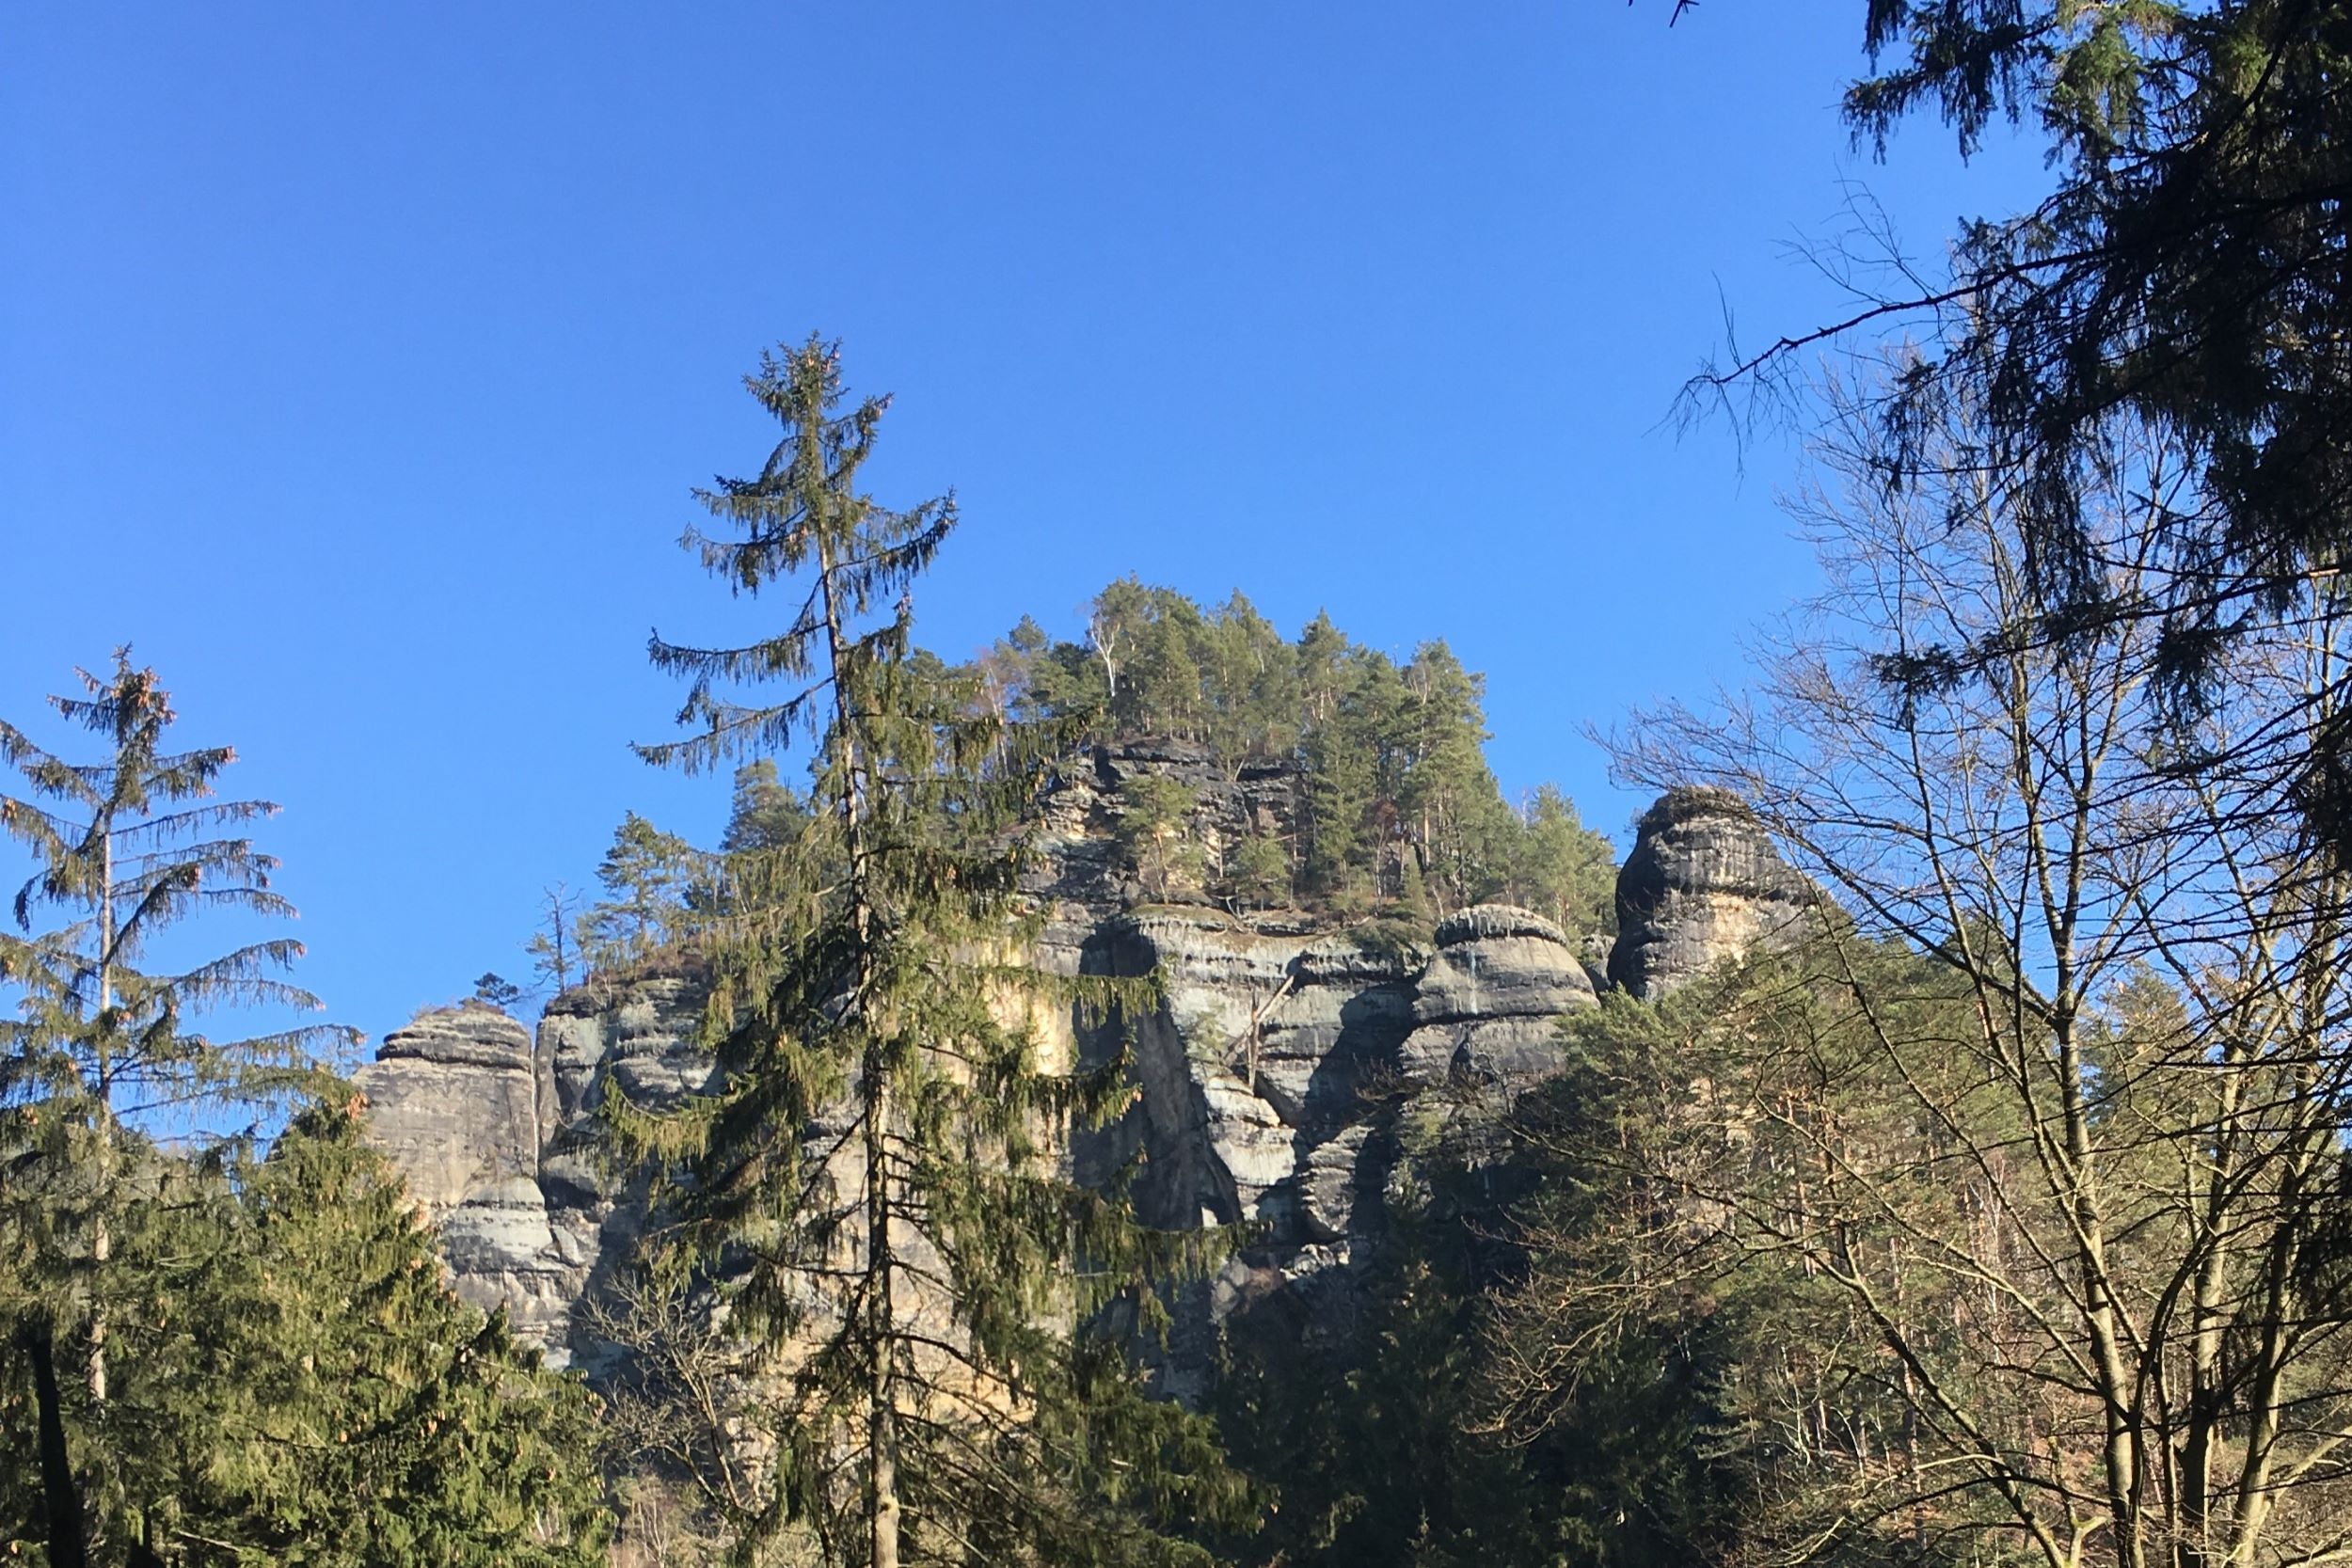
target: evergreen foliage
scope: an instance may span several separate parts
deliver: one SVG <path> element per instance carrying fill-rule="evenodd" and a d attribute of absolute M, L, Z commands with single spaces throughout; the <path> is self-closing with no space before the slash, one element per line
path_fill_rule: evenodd
<path fill-rule="evenodd" d="M 749 856 L 789 849 L 807 827 L 811 813 L 808 800 L 780 781 L 774 759 L 761 756 L 743 765 L 736 771 L 732 810 L 721 845 L 723 854 Z"/>
<path fill-rule="evenodd" d="M 12 911 L 24 935 L 0 934 L 0 978 L 20 1004 L 0 1040 L 0 1322 L 10 1343 L 40 1351 L 0 1372 L 0 1523 L 21 1554 L 41 1534 L 53 1561 L 90 1560 L 183 1564 L 593 1563 L 600 1555 L 594 1481 L 576 1463 L 586 1410 L 579 1388 L 542 1378 L 496 1325 L 453 1299 L 399 1181 L 358 1140 L 357 1097 L 323 1075 L 313 1057 L 354 1037 L 331 1025 L 220 1038 L 192 1027 L 205 1013 L 257 1004 L 314 1008 L 315 999 L 278 976 L 301 949 L 273 937 L 179 968 L 154 962 L 171 927 L 212 911 L 292 915 L 270 883 L 276 863 L 239 831 L 275 807 L 212 798 L 229 749 L 168 752 L 169 697 L 124 651 L 107 676 L 82 674 L 83 695 L 52 700 L 60 716 L 112 744 L 105 762 L 74 764 L 0 722 L 0 752 L 30 787 L 0 798 L 0 821 L 37 861 Z M 199 1117 L 228 1110 L 259 1117 L 293 1102 L 303 1106 L 264 1160 Z M 39 1469 L 37 1381 L 66 1443 L 64 1470 Z M 82 1377 L 48 1376 L 71 1355 Z M 46 909 L 65 924 L 35 930 Z"/>
<path fill-rule="evenodd" d="M 64 1389 L 65 1418 L 96 1561 L 119 1561 L 138 1544 L 172 1568 L 298 1562 L 350 1568 L 412 1568 L 417 1563 L 581 1568 L 603 1562 L 604 1521 L 588 1450 L 589 1400 L 577 1382 L 543 1372 L 505 1328 L 451 1295 L 433 1244 L 399 1179 L 360 1139 L 361 1101 L 345 1086 L 302 1108 L 262 1158 L 237 1145 L 192 1161 L 126 1133 L 123 1180 L 142 1199 L 127 1205 L 96 1285 L 112 1306 L 112 1376 L 103 1402 L 72 1385 Z M 12 1359 L 0 1381 L 0 1521 L 32 1520 L 40 1507 L 29 1381 Z M 50 1274 L 13 1209 L 0 1234 L 0 1316 L 14 1323 L 50 1311 Z"/>
<path fill-rule="evenodd" d="M 596 872 L 606 896 L 590 907 L 577 927 L 579 947 L 589 969 L 622 970 L 674 946 L 684 935 L 690 906 L 708 897 L 706 860 L 684 838 L 660 830 L 633 811 L 627 812 Z"/>
<path fill-rule="evenodd" d="M 1345 1332 L 1300 1338 L 1294 1323 L 1246 1317 L 1237 1322 L 1215 1408 L 1238 1461 L 1279 1485 L 1282 1504 L 1243 1561 L 1378 1568 L 1483 1568 L 1498 1560 L 1554 1563 L 1568 1568 L 1641 1568 L 1741 1560 L 1756 1489 L 1739 1414 L 1725 1403 L 1752 1354 L 1765 1357 L 1793 1317 L 1663 1291 L 1578 1344 L 1560 1372 L 1544 1422 L 1526 1421 L 1510 1402 L 1522 1314 L 1566 1277 L 1598 1297 L 1641 1276 L 1639 1260 L 1611 1251 L 1625 1240 L 1619 1219 L 1645 1202 L 1620 1144 L 1649 1107 L 1629 1090 L 1645 1072 L 1672 1073 L 1671 1054 L 1643 1055 L 1639 1028 L 1602 1038 L 1589 1029 L 1566 1038 L 1563 1072 L 1501 1126 L 1463 1120 L 1408 1151 L 1390 1183 L 1389 1226 L 1361 1276 L 1361 1304 Z M 1611 1015 L 1648 1020 L 1652 1009 L 1615 1001 Z"/>
<path fill-rule="evenodd" d="M 1086 644 L 1053 641 L 1030 619 L 986 651 L 973 668 L 994 707 L 1019 717 L 1055 721 L 1098 740 L 1176 739 L 1201 745 L 1230 776 L 1251 765 L 1286 764 L 1299 769 L 1302 811 L 1295 844 L 1243 846 L 1250 865 L 1226 868 L 1235 895 L 1258 902 L 1297 895 L 1343 907 L 1432 900 L 1443 910 L 1498 897 L 1558 914 L 1581 931 L 1612 929 L 1613 872 L 1608 841 L 1582 829 L 1559 791 L 1547 785 L 1525 814 L 1506 805 L 1485 761 L 1484 684 L 1440 641 L 1422 644 L 1405 665 L 1350 641 L 1321 614 L 1289 643 L 1238 591 L 1217 610 L 1131 578 L 1110 584 L 1091 604 Z M 1147 885 L 1164 888 L 1166 877 L 1147 872 Z"/>
<path fill-rule="evenodd" d="M 314 1050 L 349 1042 L 350 1031 L 326 1025 L 217 1041 L 186 1027 L 206 1011 L 261 1004 L 315 1009 L 317 998 L 277 977 L 301 952 L 298 942 L 270 937 L 173 972 L 141 968 L 157 937 L 175 924 L 211 911 L 290 918 L 293 907 L 269 885 L 278 863 L 235 831 L 278 810 L 269 801 L 212 800 L 215 779 L 234 757 L 225 746 L 172 753 L 163 748 L 174 713 L 152 671 L 134 668 L 124 648 L 107 677 L 78 671 L 83 695 L 51 699 L 60 717 L 111 743 L 106 762 L 76 765 L 37 744 L 27 733 L 0 721 L 0 757 L 24 778 L 26 795 L 0 795 L 0 827 L 32 852 L 39 867 L 13 899 L 19 935 L 0 931 L 0 978 L 24 989 L 25 1008 L 9 1029 L 0 1101 L 97 1121 L 179 1113 L 209 1105 L 263 1103 L 300 1085 Z M 36 933 L 33 917 L 46 908 L 63 911 L 67 924 Z"/>
<path fill-rule="evenodd" d="M 1198 847 L 1187 838 L 1187 828 L 1196 801 L 1195 792 L 1176 780 L 1159 774 L 1138 773 L 1122 781 L 1117 793 L 1120 810 L 1119 837 L 1143 877 L 1147 891 L 1165 896 L 1173 876 L 1200 874 Z"/>
<path fill-rule="evenodd" d="M 1025 818 L 1059 737 L 1008 729 L 978 672 L 951 671 L 913 649 L 911 591 L 956 520 L 946 499 L 890 512 L 857 489 L 885 404 L 871 398 L 844 408 L 837 350 L 814 339 L 766 357 L 746 386 L 783 431 L 762 469 L 700 496 L 726 531 L 687 542 L 739 594 L 788 585 L 802 594 L 781 632 L 743 648 L 704 650 L 656 640 L 654 661 L 692 682 L 681 721 L 699 733 L 644 753 L 693 770 L 804 738 L 814 743 L 807 813 L 783 847 L 736 849 L 725 905 L 702 936 L 713 968 L 719 1088 L 673 1115 L 646 1116 L 615 1098 L 611 1119 L 625 1147 L 685 1172 L 675 1234 L 726 1277 L 730 1316 L 789 1389 L 773 1417 L 781 1464 L 764 1525 L 812 1525 L 832 1560 L 891 1568 L 902 1560 L 1081 1563 L 1205 1561 L 1164 1529 L 1168 1521 L 1228 1516 L 1248 1500 L 1201 1421 L 1148 1399 L 1120 1344 L 1070 1328 L 1114 1290 L 1150 1309 L 1149 1275 L 1180 1259 L 1135 1227 L 1120 1199 L 1069 1181 L 1053 1155 L 1069 1128 L 1126 1103 L 1122 1065 L 1085 1072 L 1057 1059 L 1042 1025 L 1073 1000 L 1020 959 L 1026 928 L 1016 899 Z M 775 677 L 794 684 L 780 703 L 739 704 L 724 690 Z"/>
<path fill-rule="evenodd" d="M 1999 119 L 2028 123 L 2047 146 L 2051 190 L 2027 211 L 1970 222 L 1956 238 L 1947 287 L 1875 254 L 1839 268 L 1870 301 L 1845 325 L 1792 337 L 1693 386 L 1712 392 L 1756 373 L 1783 388 L 1810 382 L 1810 349 L 1861 324 L 1900 325 L 1910 364 L 1874 415 L 1886 437 L 1882 483 L 1894 491 L 1938 472 L 1940 408 L 1967 398 L 1981 426 L 1967 466 L 2006 495 L 2030 544 L 2022 560 L 2038 604 L 2059 631 L 2123 618 L 2159 626 L 2169 746 L 2184 744 L 2181 727 L 2228 705 L 2227 647 L 2296 605 L 2312 578 L 2341 571 L 2352 538 L 2351 466 L 2341 433 L 2352 424 L 2352 372 L 2339 347 L 2352 312 L 2352 280 L 2338 261 L 2352 241 L 2351 7 L 2339 0 L 1867 0 L 1860 8 L 1873 71 L 1846 93 L 1845 112 L 1857 138 L 1879 148 L 1912 115 L 1940 115 L 1969 154 Z M 2098 496 L 2120 461 L 2112 443 L 2119 413 L 2170 431 L 2195 483 L 2174 506 L 2171 529 L 2195 564 L 2152 601 L 2115 596 L 2097 538 Z M 2352 729 L 2323 735 L 2291 782 L 2293 800 L 2340 850 L 2352 844 Z M 1953 669 L 1975 668 L 1982 649 L 1930 650 Z"/>
<path fill-rule="evenodd" d="M 7 1195 L 20 1243 L 40 1247 L 56 1318 L 78 1316 L 86 1384 L 94 1401 L 107 1395 L 109 1311 L 101 1292 L 114 1233 L 133 1198 L 122 1180 L 129 1122 L 171 1122 L 195 1134 L 194 1114 L 227 1107 L 262 1112 L 308 1083 L 315 1049 L 330 1049 L 354 1037 L 339 1026 L 298 1027 L 243 1038 L 213 1038 L 189 1026 L 207 1012 L 261 1003 L 312 1010 L 317 998 L 278 976 L 301 952 L 291 938 L 267 938 L 176 970 L 148 966 L 156 939 L 176 924 L 210 911 L 287 918 L 293 908 L 269 886 L 277 863 L 236 831 L 277 809 L 266 801 L 213 800 L 215 781 L 234 757 L 226 746 L 170 752 L 165 739 L 175 714 L 152 670 L 135 668 L 123 648 L 106 677 L 78 671 L 82 694 L 50 699 L 60 718 L 111 744 L 105 762 L 77 764 L 45 749 L 17 726 L 0 721 L 0 757 L 24 779 L 25 795 L 0 794 L 0 829 L 30 849 L 38 867 L 13 898 L 18 934 L 0 930 L 0 982 L 18 993 L 18 1016 L 0 1025 L 0 1108 L 11 1118 L 2 1142 L 16 1175 Z M 36 931 L 35 913 L 59 911 L 66 924 Z M 40 1195 L 35 1205 L 15 1200 L 26 1190 Z"/>

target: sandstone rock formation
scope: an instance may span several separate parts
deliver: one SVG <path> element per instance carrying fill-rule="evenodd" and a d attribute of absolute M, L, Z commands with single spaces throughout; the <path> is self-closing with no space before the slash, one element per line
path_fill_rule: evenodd
<path fill-rule="evenodd" d="M 495 1007 L 470 1004 L 427 1010 L 385 1037 L 376 1061 L 359 1069 L 354 1078 L 370 1103 L 373 1139 L 401 1169 L 427 1219 L 440 1228 L 443 1251 L 462 1297 L 485 1308 L 504 1305 L 524 1336 L 560 1344 L 566 1316 L 584 1275 L 584 1254 L 558 1242 L 540 1184 L 542 1158 L 559 1126 L 549 1081 L 528 1030 Z"/>
<path fill-rule="evenodd" d="M 1730 957 L 1798 936 L 1819 895 L 1811 884 L 1781 860 L 1750 807 L 1727 790 L 1693 787 L 1670 790 L 1639 819 L 1636 845 L 1619 872 L 1616 899 L 1619 933 L 1607 964 L 1610 982 L 1648 1000 Z"/>
<path fill-rule="evenodd" d="M 1597 992 L 1568 937 L 1549 922 L 1523 909 L 1489 905 L 1464 910 L 1438 925 L 1436 953 L 1416 983 L 1413 1017 L 1417 1026 L 1403 1047 L 1405 1072 L 1416 1083 L 1437 1085 L 1467 1079 L 1481 1084 L 1520 1085 L 1544 1075 L 1556 1059 L 1555 1024 L 1561 1016 L 1597 1005 Z"/>
<path fill-rule="evenodd" d="M 1422 944 L 1288 911 L 1247 911 L 1212 896 L 1223 858 L 1247 836 L 1293 831 L 1297 780 L 1288 768 L 1224 776 L 1193 748 L 1157 745 L 1106 750 L 1069 771 L 1051 800 L 1032 893 L 1047 916 L 1035 961 L 1054 974 L 1161 978 L 1163 1000 L 1144 1017 L 1055 1021 L 1063 1059 L 1098 1060 L 1131 1050 L 1142 1093 L 1127 1116 L 1068 1151 L 1081 1180 L 1130 1169 L 1143 1221 L 1168 1229 L 1247 1222 L 1249 1239 L 1218 1278 L 1197 1289 L 1180 1314 L 1168 1385 L 1181 1393 L 1206 1374 L 1218 1321 L 1243 1307 L 1279 1298 L 1306 1322 L 1344 1309 L 1345 1281 L 1381 1235 L 1406 1125 L 1513 1097 L 1557 1065 L 1556 1020 L 1597 1004 L 1595 980 L 1577 954 L 1583 940 L 1524 910 L 1489 904 L 1454 912 Z M 379 1061 L 361 1071 L 378 1142 L 408 1174 L 468 1299 L 507 1306 L 518 1327 L 561 1358 L 574 1349 L 573 1309 L 627 1254 L 643 1218 L 644 1193 L 620 1187 L 586 1147 L 596 1106 L 616 1086 L 640 1102 L 663 1103 L 702 1085 L 711 1066 L 695 1038 L 703 990 L 690 968 L 583 987 L 550 1004 L 534 1040 L 514 1021 L 481 1006 L 432 1010 L 387 1038 Z M 1734 950 L 1785 928 L 1810 897 L 1735 800 L 1677 792 L 1648 813 L 1618 890 L 1623 928 L 1609 967 L 1618 983 L 1649 997 Z M 1200 876 L 1146 896 L 1117 845 L 1121 784 L 1140 771 L 1173 775 L 1195 793 L 1189 840 L 1202 850 Z"/>

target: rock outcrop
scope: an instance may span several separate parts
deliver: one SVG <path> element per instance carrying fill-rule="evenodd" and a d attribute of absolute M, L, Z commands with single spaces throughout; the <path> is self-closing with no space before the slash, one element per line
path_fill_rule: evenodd
<path fill-rule="evenodd" d="M 373 1139 L 401 1169 L 427 1219 L 440 1229 L 443 1251 L 462 1297 L 485 1308 L 503 1305 L 524 1336 L 560 1346 L 568 1313 L 585 1276 L 585 1252 L 558 1242 L 541 1185 L 542 1161 L 560 1124 L 552 1101 L 552 1085 L 529 1030 L 496 1008 L 469 1004 L 426 1010 L 385 1038 L 376 1061 L 359 1069 L 354 1078 L 370 1103 Z"/>
<path fill-rule="evenodd" d="M 1296 910 L 1250 911 L 1211 895 L 1226 859 L 1246 838 L 1295 831 L 1297 778 L 1285 768 L 1221 774 L 1195 749 L 1162 744 L 1104 751 L 1065 776 L 1050 801 L 1038 869 L 1027 888 L 1047 915 L 1035 961 L 1059 975 L 1159 976 L 1161 1001 L 1142 1017 L 1057 1021 L 1062 1059 L 1097 1060 L 1130 1050 L 1142 1093 L 1117 1124 L 1080 1138 L 1068 1156 L 1082 1180 L 1129 1169 L 1143 1221 L 1167 1229 L 1246 1223 L 1249 1242 L 1180 1312 L 1167 1385 L 1181 1393 L 1207 1375 L 1218 1323 L 1235 1310 L 1279 1299 L 1307 1324 L 1344 1315 L 1348 1279 L 1381 1236 L 1403 1157 L 1403 1131 L 1509 1100 L 1556 1069 L 1558 1019 L 1597 1005 L 1596 978 L 1577 954 L 1583 940 L 1522 909 L 1487 904 L 1449 915 L 1427 942 L 1402 941 L 1376 925 L 1340 928 Z M 408 1174 L 468 1299 L 507 1306 L 518 1327 L 561 1359 L 572 1346 L 572 1310 L 623 1258 L 643 1221 L 643 1191 L 623 1189 L 585 1148 L 584 1132 L 607 1092 L 659 1105 L 702 1086 L 711 1064 L 695 1038 L 704 991 L 698 975 L 685 969 L 599 982 L 556 999 L 534 1039 L 509 1018 L 479 1006 L 432 1010 L 387 1038 L 379 1061 L 361 1071 L 378 1142 Z M 1683 791 L 1645 815 L 1617 895 L 1622 927 L 1609 975 L 1649 997 L 1737 949 L 1784 930 L 1811 897 L 1735 800 Z M 1123 784 L 1142 772 L 1173 776 L 1192 792 L 1196 876 L 1146 892 L 1118 844 Z"/>
<path fill-rule="evenodd" d="M 1413 1017 L 1416 1027 L 1403 1045 L 1404 1069 L 1418 1084 L 1523 1085 L 1546 1074 L 1557 1059 L 1556 1023 L 1559 1017 L 1597 1005 L 1597 990 L 1566 935 L 1551 923 L 1521 908 L 1488 905 L 1464 910 L 1438 925 L 1435 955 L 1416 982 Z"/>
<path fill-rule="evenodd" d="M 1635 996 L 1648 1000 L 1732 956 L 1795 938 L 1819 895 L 1811 884 L 1781 860 L 1753 811 L 1737 796 L 1721 789 L 1693 787 L 1670 790 L 1638 822 L 1636 845 L 1620 870 L 1615 901 L 1619 933 L 1609 958 L 1608 978 Z"/>

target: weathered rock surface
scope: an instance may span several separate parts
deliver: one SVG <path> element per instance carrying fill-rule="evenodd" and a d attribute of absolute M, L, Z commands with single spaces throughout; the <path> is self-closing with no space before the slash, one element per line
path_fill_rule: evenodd
<path fill-rule="evenodd" d="M 1436 930 L 1436 954 L 1417 981 L 1413 1012 L 1416 1027 L 1404 1044 L 1402 1069 L 1417 1084 L 1517 1087 L 1546 1075 L 1557 1062 L 1556 1022 L 1561 1016 L 1597 1005 L 1597 992 L 1568 937 L 1551 923 L 1523 909 L 1491 904 L 1465 910 L 1442 921 Z"/>
<path fill-rule="evenodd" d="M 1081 1027 L 1077 1017 L 1057 1020 L 1056 1051 L 1084 1060 L 1131 1049 L 1142 1094 L 1117 1124 L 1080 1138 L 1068 1156 L 1082 1180 L 1129 1168 L 1144 1222 L 1169 1229 L 1248 1222 L 1250 1241 L 1180 1312 L 1168 1385 L 1181 1393 L 1207 1375 L 1217 1323 L 1230 1313 L 1279 1298 L 1306 1324 L 1345 1310 L 1345 1282 L 1382 1233 L 1406 1123 L 1514 1096 L 1557 1068 L 1556 1021 L 1597 1003 L 1595 982 L 1579 951 L 1588 940 L 1518 908 L 1485 905 L 1451 914 L 1422 945 L 1323 923 L 1296 910 L 1249 911 L 1213 896 L 1225 858 L 1248 836 L 1295 831 L 1297 777 L 1275 767 L 1226 777 L 1193 748 L 1155 744 L 1104 751 L 1067 771 L 1050 803 L 1038 869 L 1027 888 L 1047 914 L 1035 961 L 1054 974 L 1162 978 L 1164 999 L 1147 1014 Z M 627 1254 L 643 1219 L 643 1191 L 618 1182 L 589 1150 L 584 1132 L 607 1094 L 663 1104 L 706 1084 L 711 1063 L 696 1038 L 704 990 L 697 974 L 683 968 L 581 988 L 550 1004 L 534 1040 L 515 1022 L 480 1006 L 433 1010 L 387 1038 L 379 1061 L 361 1071 L 378 1142 L 400 1164 L 444 1236 L 444 1252 L 468 1299 L 508 1307 L 519 1329 L 566 1355 L 574 1308 Z M 1625 928 L 1609 973 L 1645 997 L 1786 925 L 1810 897 L 1735 801 L 1670 796 L 1645 816 L 1618 894 Z M 1195 875 L 1145 892 L 1117 843 L 1121 783 L 1142 771 L 1174 776 L 1194 791 Z"/>
<path fill-rule="evenodd" d="M 1608 979 L 1640 998 L 1651 999 L 1730 957 L 1797 937 L 1819 895 L 1811 884 L 1781 860 L 1751 809 L 1734 794 L 1714 788 L 1685 788 L 1670 791 L 1646 812 L 1638 824 L 1636 845 L 1619 873 L 1616 899 L 1619 932 L 1608 964 Z"/>
<path fill-rule="evenodd" d="M 472 1005 L 428 1009 L 385 1037 L 376 1061 L 359 1069 L 354 1078 L 370 1103 L 372 1137 L 401 1170 L 429 1221 L 437 1226 L 459 1295 L 484 1308 L 504 1305 L 519 1332 L 557 1345 L 583 1275 L 559 1250 L 539 1180 L 543 1155 L 558 1127 L 548 1080 L 529 1031 L 497 1008 Z"/>
<path fill-rule="evenodd" d="M 631 976 L 624 983 L 581 987 L 550 1002 L 540 1023 L 537 1046 L 550 1071 L 558 1118 L 566 1125 L 595 1112 L 608 1087 L 618 1087 L 634 1103 L 659 1109 L 703 1086 L 712 1070 L 709 1056 L 696 1044 L 705 990 L 695 971 L 680 969 Z"/>

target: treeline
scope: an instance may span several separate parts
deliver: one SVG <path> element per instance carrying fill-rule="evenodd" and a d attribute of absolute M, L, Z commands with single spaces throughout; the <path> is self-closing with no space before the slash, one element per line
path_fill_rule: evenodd
<path fill-rule="evenodd" d="M 1252 908 L 1299 905 L 1337 914 L 1382 911 L 1422 920 L 1472 903 L 1502 900 L 1534 910 L 1575 935 L 1614 931 L 1614 862 L 1610 841 L 1585 827 L 1565 793 L 1546 783 L 1517 805 L 1506 801 L 1485 758 L 1484 676 L 1466 670 L 1442 640 L 1425 641 L 1405 664 L 1348 638 L 1321 613 L 1290 641 L 1239 593 L 1212 610 L 1177 592 L 1124 578 L 1091 601 L 1085 641 L 1051 639 L 1031 616 L 970 662 L 952 666 L 918 650 L 909 663 L 993 723 L 1053 737 L 1057 746 L 1172 740 L 1197 745 L 1230 779 L 1248 768 L 1281 765 L 1297 777 L 1295 831 L 1250 837 L 1207 863 L 1189 832 L 1197 793 L 1171 777 L 1139 774 L 1120 788 L 1119 833 L 1147 896 L 1185 887 Z M 594 972 L 622 971 L 673 949 L 724 903 L 728 866 L 795 844 L 809 825 L 809 802 L 764 755 L 736 768 L 731 812 L 717 848 L 707 850 L 628 812 L 596 866 L 597 898 L 551 888 L 529 951 L 543 986 L 559 991 Z"/>
<path fill-rule="evenodd" d="M 1445 911 L 1496 898 L 1531 907 L 1574 932 L 1613 928 L 1612 852 L 1606 839 L 1584 829 L 1565 794 L 1547 784 L 1518 806 L 1505 800 L 1485 759 L 1484 676 L 1466 670 L 1443 640 L 1423 642 L 1405 663 L 1348 638 L 1322 612 L 1294 641 L 1285 639 L 1238 590 L 1217 608 L 1130 578 L 1112 583 L 1091 601 L 1084 641 L 1054 640 L 1027 617 L 972 666 L 988 702 L 1010 720 L 1052 721 L 1106 740 L 1171 739 L 1200 744 L 1230 775 L 1254 764 L 1295 767 L 1302 784 L 1297 831 L 1249 867 L 1248 884 L 1265 897 L 1348 908 L 1385 903 Z"/>

